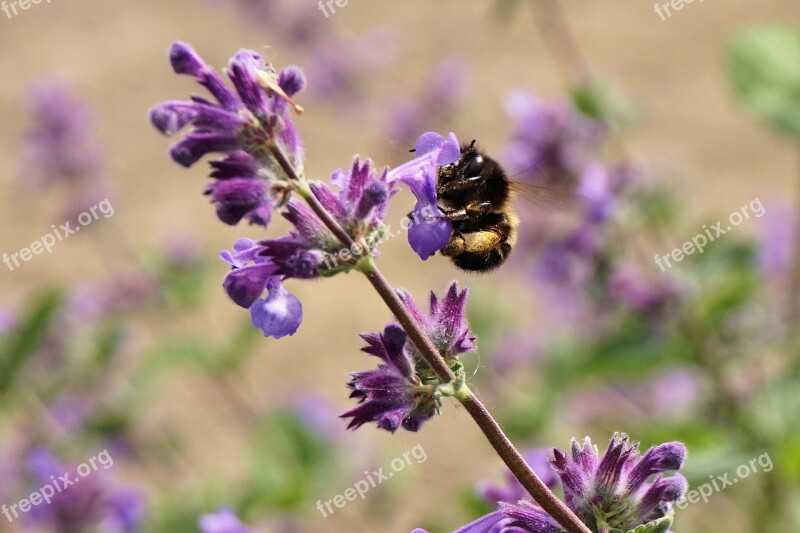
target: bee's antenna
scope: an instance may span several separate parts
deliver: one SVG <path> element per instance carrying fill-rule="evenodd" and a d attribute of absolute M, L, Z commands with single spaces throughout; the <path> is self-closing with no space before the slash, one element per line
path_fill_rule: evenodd
<path fill-rule="evenodd" d="M 416 148 L 413 148 L 409 150 L 410 153 L 414 153 L 416 152 Z"/>
<path fill-rule="evenodd" d="M 473 139 L 470 144 L 469 146 L 469 150 L 474 150 L 474 147 L 477 141 L 475 140 L 477 139 Z"/>

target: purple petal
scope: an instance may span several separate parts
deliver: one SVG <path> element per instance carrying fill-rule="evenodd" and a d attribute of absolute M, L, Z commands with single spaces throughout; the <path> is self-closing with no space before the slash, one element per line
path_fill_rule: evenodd
<path fill-rule="evenodd" d="M 509 526 L 515 527 L 527 533 L 560 533 L 563 531 L 544 510 L 527 502 L 524 501 L 517 505 L 501 503 L 500 507 L 504 515 L 512 519 Z M 515 531 L 512 529 L 508 529 L 503 532 L 510 531 Z"/>
<path fill-rule="evenodd" d="M 288 66 L 281 70 L 278 79 L 278 84 L 289 97 L 291 97 L 305 89 L 306 85 L 306 78 L 302 71 L 297 66 Z"/>
<path fill-rule="evenodd" d="M 244 266 L 249 262 L 253 261 L 263 250 L 263 246 L 248 238 L 241 238 L 234 242 L 233 251 L 224 250 L 220 252 L 219 257 L 224 261 L 232 266 L 239 268 Z"/>
<path fill-rule="evenodd" d="M 452 225 L 447 219 L 437 219 L 433 220 L 427 220 L 420 223 L 412 222 L 409 228 L 408 235 L 408 241 L 414 251 L 419 255 L 421 259 L 425 260 L 446 246 L 450 239 L 452 232 Z"/>
<path fill-rule="evenodd" d="M 645 492 L 642 496 L 635 512 L 637 513 L 642 523 L 654 520 L 664 515 L 664 509 L 666 505 L 674 502 L 681 498 L 688 488 L 688 483 L 685 477 L 679 474 L 676 474 L 668 478 L 661 478 L 656 480 Z"/>
<path fill-rule="evenodd" d="M 252 50 L 242 49 L 232 58 L 229 65 L 228 76 L 236 88 L 237 92 L 247 108 L 259 117 L 267 114 L 267 95 L 257 82 L 256 70 L 266 70 L 266 66 L 260 55 Z"/>
<path fill-rule="evenodd" d="M 476 520 L 466 525 L 459 529 L 453 533 L 500 533 L 502 530 L 502 525 L 508 522 L 508 521 L 503 513 L 499 511 L 495 511 Z"/>
<path fill-rule="evenodd" d="M 651 475 L 661 473 L 667 471 L 676 471 L 681 468 L 686 457 L 687 451 L 685 445 L 679 442 L 671 442 L 650 448 L 631 471 L 628 477 L 628 489 L 631 493 L 637 491 Z"/>
<path fill-rule="evenodd" d="M 268 297 L 263 300 L 257 300 L 251 307 L 251 316 L 253 325 L 261 329 L 265 336 L 271 336 L 277 339 L 295 334 L 302 321 L 302 306 L 299 300 L 283 288 L 279 277 L 272 277 L 267 283 Z"/>
<path fill-rule="evenodd" d="M 407 337 L 405 331 L 397 325 L 389 324 L 384 330 L 382 337 L 382 342 L 385 347 L 387 356 L 387 360 L 397 368 L 404 377 L 410 378 L 414 373 L 413 363 L 404 349 Z"/>
<path fill-rule="evenodd" d="M 274 264 L 268 263 L 263 263 L 240 268 L 235 268 L 228 273 L 223 282 L 223 287 L 230 298 L 238 305 L 244 308 L 251 308 L 263 292 L 268 279 L 273 275 L 276 269 Z"/>
<path fill-rule="evenodd" d="M 224 508 L 212 514 L 203 515 L 200 519 L 199 526 L 202 533 L 250 533 L 251 530 L 245 527 L 234 512 L 230 509 Z"/>
<path fill-rule="evenodd" d="M 182 42 L 175 42 L 171 47 L 169 53 L 169 59 L 174 71 L 179 74 L 185 74 L 198 77 L 205 68 L 207 68 L 204 62 L 191 46 Z"/>
<path fill-rule="evenodd" d="M 196 105 L 191 103 L 175 101 L 168 101 L 155 106 L 150 111 L 150 119 L 153 126 L 165 135 L 172 135 L 178 131 L 187 124 L 196 118 L 197 114 Z"/>
<path fill-rule="evenodd" d="M 184 167 L 190 167 L 206 154 L 214 152 L 226 153 L 235 150 L 238 145 L 238 137 L 231 135 L 209 130 L 195 130 L 170 148 L 170 154 L 173 160 Z"/>

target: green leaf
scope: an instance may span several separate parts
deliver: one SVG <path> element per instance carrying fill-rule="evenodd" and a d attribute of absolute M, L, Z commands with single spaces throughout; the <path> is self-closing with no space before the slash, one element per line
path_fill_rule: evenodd
<path fill-rule="evenodd" d="M 773 24 L 753 27 L 742 31 L 731 40 L 728 53 L 729 75 L 736 92 L 750 108 L 778 130 L 800 138 L 800 26 L 795 24 Z"/>
<path fill-rule="evenodd" d="M 630 530 L 626 533 L 664 533 L 671 527 L 673 520 L 673 515 L 671 512 L 670 514 L 657 520 L 651 522 L 647 524 L 639 526 L 632 530 Z"/>
<path fill-rule="evenodd" d="M 0 348 L 0 396 L 4 395 L 13 386 L 16 379 L 28 359 L 34 356 L 46 339 L 48 330 L 56 317 L 62 300 L 62 294 L 56 290 L 42 295 L 31 304 L 21 322 L 20 326 L 10 333 L 7 340 Z"/>

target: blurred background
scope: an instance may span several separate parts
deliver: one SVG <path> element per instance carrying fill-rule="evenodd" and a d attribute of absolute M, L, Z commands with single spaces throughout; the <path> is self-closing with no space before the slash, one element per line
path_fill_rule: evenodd
<path fill-rule="evenodd" d="M 350 433 L 336 416 L 348 408 L 346 373 L 373 367 L 356 333 L 381 329 L 392 317 L 364 280 L 356 274 L 290 285 L 304 306 L 304 322 L 295 336 L 265 340 L 219 286 L 228 268 L 216 255 L 239 238 L 283 234 L 283 220 L 264 228 L 220 224 L 202 191 L 207 181 L 204 164 L 183 170 L 168 159 L 167 141 L 150 124 L 146 113 L 156 103 L 202 93 L 193 80 L 172 74 L 166 51 L 175 40 L 190 42 L 209 64 L 221 69 L 239 48 L 253 48 L 278 67 L 296 64 L 308 75 L 308 90 L 297 97 L 306 112 L 295 120 L 305 143 L 307 176 L 324 180 L 359 154 L 382 166 L 400 164 L 423 131 L 455 132 L 463 142 L 474 138 L 517 178 L 585 198 L 577 202 L 521 202 L 520 244 L 509 264 L 489 275 L 465 275 L 439 255 L 422 264 L 402 237 L 384 243 L 379 264 L 392 284 L 407 288 L 420 303 L 454 279 L 471 290 L 469 313 L 481 349 L 464 357 L 474 388 L 521 448 L 566 448 L 571 437 L 591 436 L 602 450 L 613 432 L 624 431 L 647 446 L 682 439 L 691 450 L 685 472 L 693 488 L 767 453 L 775 465 L 678 512 L 673 531 L 794 531 L 800 524 L 800 435 L 794 415 L 798 402 L 794 241 L 800 125 L 800 12 L 795 1 L 694 2 L 664 18 L 646 1 L 369 2 L 353 0 L 326 16 L 313 1 L 295 0 L 52 1 L 0 13 L 0 112 L 4 120 L 0 136 L 0 253 L 12 255 L 94 205 L 107 208 L 74 235 L 15 267 L 0 265 L 0 504 L 19 502 L 50 477 L 107 450 L 115 464 L 90 475 L 75 495 L 8 522 L 0 516 L 0 531 L 198 531 L 200 517 L 230 506 L 253 531 L 451 531 L 492 508 L 483 489 L 503 480 L 503 467 L 464 410 L 446 401 L 441 415 L 417 433 L 384 434 L 371 426 Z M 326 517 L 315 507 L 418 445 L 426 453 L 367 494 Z M 652 262 L 746 205 L 764 208 L 708 247 L 663 271 Z M 396 225 L 414 202 L 406 192 L 394 202 L 387 220 Z M 89 511 L 102 493 L 110 504 Z"/>

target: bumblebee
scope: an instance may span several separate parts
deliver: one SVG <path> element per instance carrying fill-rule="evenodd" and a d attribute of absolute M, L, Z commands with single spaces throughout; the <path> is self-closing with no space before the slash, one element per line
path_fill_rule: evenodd
<path fill-rule="evenodd" d="M 449 257 L 455 266 L 466 271 L 477 272 L 488 272 L 500 266 L 508 257 L 516 242 L 519 219 L 512 205 L 513 195 L 512 185 L 505 172 L 497 162 L 476 148 L 474 139 L 469 145 L 462 146 L 461 157 L 455 162 L 440 168 L 437 183 L 438 206 L 454 227 L 449 241 L 440 253 Z"/>

